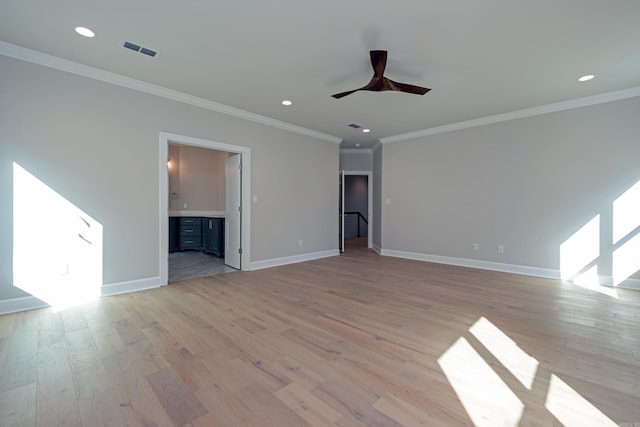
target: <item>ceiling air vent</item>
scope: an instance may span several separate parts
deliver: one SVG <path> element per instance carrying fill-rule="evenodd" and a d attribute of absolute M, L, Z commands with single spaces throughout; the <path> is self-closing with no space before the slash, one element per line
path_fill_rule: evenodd
<path fill-rule="evenodd" d="M 140 51 L 140 53 L 153 57 L 157 56 L 156 55 L 156 51 L 155 51 L 142 47 Z"/>
<path fill-rule="evenodd" d="M 151 57 L 155 57 L 157 55 L 157 51 L 156 51 L 146 48 L 134 43 L 128 41 L 124 41 L 122 45 L 123 47 L 131 50 Z"/>
<path fill-rule="evenodd" d="M 347 125 L 352 128 L 357 129 L 361 128 L 361 125 L 355 124 L 356 123 L 352 123 Z"/>

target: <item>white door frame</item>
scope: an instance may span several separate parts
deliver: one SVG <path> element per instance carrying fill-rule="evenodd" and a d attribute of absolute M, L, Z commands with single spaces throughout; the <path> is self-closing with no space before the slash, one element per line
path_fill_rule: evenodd
<path fill-rule="evenodd" d="M 368 248 L 372 248 L 372 244 L 373 208 L 373 181 L 372 183 L 373 171 L 342 171 L 343 176 L 354 175 L 367 176 L 368 195 L 367 196 L 368 208 L 367 223 L 368 221 L 367 240 L 368 240 L 367 245 Z M 345 189 L 343 187 L 343 193 L 345 193 Z M 343 208 L 344 211 L 344 205 Z"/>
<path fill-rule="evenodd" d="M 242 270 L 250 270 L 250 235 L 250 212 L 251 208 L 250 195 L 251 148 L 239 146 L 208 140 L 163 132 L 159 133 L 159 177 L 160 181 L 159 196 L 159 247 L 160 282 L 161 286 L 168 285 L 168 225 L 169 203 L 168 166 L 167 162 L 169 142 L 241 154 L 243 166 L 241 171 L 242 181 L 241 186 L 242 190 L 241 203 L 242 208 L 241 225 L 241 266 Z"/>

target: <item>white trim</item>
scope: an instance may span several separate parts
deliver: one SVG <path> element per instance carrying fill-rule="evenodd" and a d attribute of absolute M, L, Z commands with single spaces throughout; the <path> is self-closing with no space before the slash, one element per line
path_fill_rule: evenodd
<path fill-rule="evenodd" d="M 346 149 L 341 149 L 339 150 L 340 154 L 365 154 L 369 155 L 373 153 L 373 149 L 364 148 L 360 149 L 344 148 Z"/>
<path fill-rule="evenodd" d="M 89 78 L 150 94 L 213 111 L 247 120 L 326 141 L 340 144 L 343 140 L 337 137 L 271 118 L 184 93 L 128 77 L 57 57 L 0 41 L 0 54 L 25 61 Z"/>
<path fill-rule="evenodd" d="M 298 255 L 279 258 L 252 262 L 250 270 L 257 270 L 291 264 L 319 259 L 328 257 L 337 256 L 340 254 L 338 249 L 331 249 L 333 250 L 328 250 Z"/>
<path fill-rule="evenodd" d="M 108 284 L 104 285 L 100 288 L 101 296 L 109 296 L 150 289 L 160 287 L 160 277 L 153 277 L 144 279 Z M 33 296 L 27 296 L 12 299 L 0 300 L 0 315 L 13 313 L 49 307 L 50 305 Z"/>
<path fill-rule="evenodd" d="M 633 290 L 640 290 L 640 279 L 629 278 L 619 284 L 616 288 L 630 289 Z"/>
<path fill-rule="evenodd" d="M 618 288 L 636 290 L 640 290 L 640 279 L 630 278 L 625 279 L 617 285 L 614 285 L 614 280 L 613 276 L 607 275 L 599 275 L 599 283 L 603 286 L 611 288 Z"/>
<path fill-rule="evenodd" d="M 372 248 L 377 254 L 382 255 L 382 248 L 377 245 L 373 244 L 372 243 Z"/>
<path fill-rule="evenodd" d="M 406 259 L 416 260 L 436 263 L 450 265 L 502 272 L 523 275 L 555 279 L 560 279 L 560 270 L 549 269 L 526 266 L 492 262 L 468 259 L 425 254 L 393 250 L 381 249 L 381 255 Z"/>
<path fill-rule="evenodd" d="M 373 221 L 373 171 L 342 171 L 343 176 L 367 176 L 368 200 L 368 219 L 367 217 L 368 227 L 367 234 L 368 242 L 367 247 L 372 248 Z M 345 190 L 343 187 L 343 194 L 345 194 Z M 344 211 L 344 204 L 343 209 Z"/>
<path fill-rule="evenodd" d="M 640 96 L 640 86 L 627 89 L 585 97 L 531 108 L 465 121 L 426 129 L 392 136 L 380 139 L 381 144 L 404 141 L 437 134 L 502 122 L 534 116 L 605 103 Z"/>
<path fill-rule="evenodd" d="M 48 307 L 50 305 L 33 296 L 28 296 L 26 297 L 22 297 L 10 299 L 0 300 L 0 315 L 8 314 L 13 313 L 42 308 Z"/>
<path fill-rule="evenodd" d="M 101 288 L 101 296 L 110 296 L 145 290 L 160 287 L 160 277 L 151 277 L 153 278 L 148 278 L 129 281 L 111 284 L 103 285 Z"/>
<path fill-rule="evenodd" d="M 246 147 L 164 132 L 160 132 L 159 137 L 160 142 L 159 175 L 160 182 L 159 189 L 159 216 L 160 228 L 159 232 L 160 246 L 159 254 L 160 264 L 160 286 L 168 285 L 168 194 L 169 190 L 168 183 L 168 167 L 167 162 L 169 142 L 241 154 L 242 158 L 241 182 L 242 202 L 241 235 L 241 270 L 248 270 L 250 265 L 251 243 L 251 149 Z"/>

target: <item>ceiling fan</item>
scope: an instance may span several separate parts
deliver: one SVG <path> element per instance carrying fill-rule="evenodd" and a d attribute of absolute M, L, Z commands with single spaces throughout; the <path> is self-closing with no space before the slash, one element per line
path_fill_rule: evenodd
<path fill-rule="evenodd" d="M 395 82 L 383 76 L 387 60 L 387 51 L 383 50 L 371 50 L 370 55 L 371 63 L 374 71 L 374 75 L 367 85 L 358 89 L 348 91 L 332 95 L 334 98 L 338 99 L 351 94 L 355 92 L 364 90 L 371 91 L 396 91 L 414 94 L 423 95 L 430 91 L 431 89 L 403 83 Z"/>

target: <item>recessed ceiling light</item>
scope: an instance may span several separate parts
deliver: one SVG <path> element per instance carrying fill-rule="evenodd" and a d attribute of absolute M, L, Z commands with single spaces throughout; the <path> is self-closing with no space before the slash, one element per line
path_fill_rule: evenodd
<path fill-rule="evenodd" d="M 591 80 L 596 76 L 592 75 L 585 75 L 578 78 L 578 81 L 583 82 L 585 82 Z"/>
<path fill-rule="evenodd" d="M 282 103 L 283 105 L 288 106 L 292 105 L 292 101 L 288 100 L 283 100 Z"/>
<path fill-rule="evenodd" d="M 355 145 L 358 149 L 360 147 L 360 143 L 356 143 Z"/>
<path fill-rule="evenodd" d="M 369 133 L 370 131 L 370 129 L 366 129 L 366 128 L 361 131 L 364 133 Z"/>
<path fill-rule="evenodd" d="M 85 27 L 79 26 L 75 28 L 75 31 L 79 34 L 85 37 L 92 38 L 96 35 L 95 34 L 91 29 Z"/>

